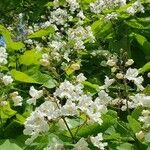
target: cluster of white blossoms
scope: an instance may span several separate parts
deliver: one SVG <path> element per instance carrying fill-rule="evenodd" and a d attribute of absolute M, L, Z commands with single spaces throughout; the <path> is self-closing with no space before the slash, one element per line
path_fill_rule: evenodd
<path fill-rule="evenodd" d="M 55 23 L 57 25 L 63 25 L 67 22 L 68 18 L 68 14 L 66 10 L 59 8 L 51 12 L 50 20 L 51 18 L 50 22 L 52 23 Z"/>
<path fill-rule="evenodd" d="M 126 0 L 96 0 L 96 2 L 92 3 L 90 3 L 90 5 L 91 11 L 97 14 L 101 13 L 103 10 L 112 8 L 119 7 L 125 5 L 126 5 Z"/>
<path fill-rule="evenodd" d="M 38 41 L 29 39 L 25 40 L 25 43 L 32 47 L 35 47 L 36 50 L 42 52 L 40 53 L 44 53 L 40 62 L 43 66 L 47 67 L 55 62 L 67 63 L 70 62 L 72 54 L 74 54 L 78 51 L 81 50 L 85 50 L 85 43 L 91 43 L 95 42 L 95 38 L 93 34 L 92 30 L 90 26 L 83 26 L 84 20 L 85 18 L 83 10 L 81 9 L 79 4 L 77 0 L 69 0 L 63 1 L 64 5 L 62 6 L 60 1 L 58 0 L 54 0 L 53 3 L 53 7 L 48 8 L 50 9 L 48 16 L 40 16 L 45 20 L 39 24 L 35 24 L 29 28 L 28 33 L 29 34 L 30 34 L 43 28 L 53 27 L 55 31 L 55 34 L 51 34 L 47 36 L 42 37 L 42 40 L 47 42 L 48 49 L 45 52 L 44 49 L 45 45 L 44 45 Z"/>
<path fill-rule="evenodd" d="M 78 27 L 74 29 L 75 28 L 70 28 L 67 33 L 68 35 L 68 40 L 72 41 L 74 44 L 74 49 L 78 50 L 83 49 L 85 49 L 84 42 L 85 40 L 89 40 L 90 42 L 94 42 L 95 38 L 93 35 L 92 31 L 90 26 L 85 27 L 85 28 L 81 26 Z"/>
<path fill-rule="evenodd" d="M 7 64 L 7 60 L 8 54 L 6 51 L 5 47 L 0 47 L 0 65 L 4 65 Z"/>
<path fill-rule="evenodd" d="M 129 8 L 127 8 L 126 12 L 130 14 L 131 15 L 133 15 L 137 13 L 138 12 L 140 12 L 144 13 L 144 8 L 140 1 L 141 0 L 138 0 L 132 4 Z"/>
<path fill-rule="evenodd" d="M 113 12 L 114 13 L 108 14 L 107 14 L 105 18 L 107 22 L 107 19 L 109 21 L 110 20 L 114 20 L 118 18 L 118 14 Z"/>
<path fill-rule="evenodd" d="M 78 4 L 77 0 L 67 0 L 65 1 L 69 4 L 70 8 L 70 11 L 73 12 L 77 9 L 80 8 L 79 3 Z"/>
<path fill-rule="evenodd" d="M 87 117 L 87 121 L 90 123 L 91 122 L 96 122 L 100 124 L 101 126 L 102 122 L 101 115 L 106 113 L 107 111 L 107 106 L 111 100 L 111 99 L 108 95 L 108 94 L 103 91 L 100 91 L 97 98 L 94 101 L 91 95 L 87 94 L 84 93 L 82 84 L 77 82 L 78 83 L 73 84 L 66 80 L 65 81 L 61 83 L 54 93 L 54 97 L 50 99 L 49 98 L 42 104 L 38 107 L 36 109 L 26 121 L 25 124 L 24 134 L 26 135 L 30 135 L 32 137 L 28 140 L 30 141 L 35 140 L 33 139 L 41 133 L 48 131 L 48 121 L 54 120 L 58 120 L 62 117 L 72 116 L 76 116 L 78 117 L 80 116 L 80 112 L 84 113 Z M 30 95 L 34 98 L 37 99 L 37 95 L 38 95 L 36 90 L 31 87 Z M 83 74 L 79 75 L 77 80 L 82 82 L 87 78 L 84 78 Z M 65 97 L 66 101 L 64 105 L 62 101 Z M 79 77 L 81 77 L 80 81 Z"/>
<path fill-rule="evenodd" d="M 29 104 L 37 105 L 36 104 L 36 100 L 42 97 L 43 93 L 43 90 L 38 90 L 40 91 L 36 90 L 33 86 L 31 86 L 29 92 L 29 93 L 32 98 L 28 99 L 27 102 Z"/>
<path fill-rule="evenodd" d="M 91 11 L 97 14 L 99 14 L 105 10 L 107 9 L 111 9 L 109 8 L 113 9 L 117 7 L 121 7 L 122 6 L 127 5 L 127 1 L 125 0 L 97 0 L 93 3 L 90 3 L 90 5 Z M 143 5 L 142 5 L 140 0 L 135 1 L 134 4 L 133 2 L 131 6 L 126 9 L 126 13 L 131 14 L 129 15 L 134 15 L 138 12 L 140 12 L 144 13 L 144 9 Z M 113 19 L 117 19 L 118 15 L 115 13 L 111 13 L 113 14 L 107 14 L 105 18 L 108 20 Z"/>
<path fill-rule="evenodd" d="M 150 110 L 146 109 L 145 108 L 142 112 L 142 116 L 140 116 L 138 120 L 142 123 L 142 130 L 140 132 L 136 133 L 136 137 L 140 140 L 146 139 L 145 140 L 148 144 L 150 141 Z M 149 109 L 150 105 L 144 107 L 148 107 Z M 149 102 L 150 100 L 150 95 L 149 97 Z"/>

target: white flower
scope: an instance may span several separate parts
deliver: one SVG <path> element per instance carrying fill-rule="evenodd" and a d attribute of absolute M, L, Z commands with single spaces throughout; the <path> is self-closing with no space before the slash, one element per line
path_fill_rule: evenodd
<path fill-rule="evenodd" d="M 77 15 L 79 18 L 84 19 L 85 19 L 85 17 L 83 13 L 83 11 L 80 11 Z"/>
<path fill-rule="evenodd" d="M 14 92 L 9 95 L 11 96 L 13 103 L 14 101 L 14 106 L 22 106 L 22 104 L 23 98 L 20 96 L 19 96 L 18 92 Z"/>
<path fill-rule="evenodd" d="M 107 105 L 111 102 L 112 98 L 103 90 L 101 90 L 98 94 L 98 96 L 95 100 L 95 101 L 97 104 L 98 105 Z"/>
<path fill-rule="evenodd" d="M 0 101 L 0 106 L 4 106 L 8 105 L 8 102 L 6 101 Z"/>
<path fill-rule="evenodd" d="M 68 16 L 67 11 L 63 9 L 59 8 L 57 8 L 57 9 L 51 12 L 51 18 L 50 19 L 51 23 L 55 23 L 57 25 L 64 25 L 66 23 Z"/>
<path fill-rule="evenodd" d="M 37 111 L 33 111 L 35 112 L 32 112 L 31 116 L 27 118 L 26 122 L 25 123 L 25 128 L 23 132 L 25 135 L 29 135 L 33 136 L 32 135 L 41 133 L 45 132 L 49 130 L 49 126 L 47 122 L 41 113 Z"/>
<path fill-rule="evenodd" d="M 8 55 L 5 48 L 4 47 L 0 47 L 0 65 L 3 65 L 7 64 L 7 59 Z"/>
<path fill-rule="evenodd" d="M 58 41 L 52 41 L 51 44 L 48 45 L 53 48 L 55 49 L 53 50 L 59 51 L 63 46 L 64 45 L 66 44 Z"/>
<path fill-rule="evenodd" d="M 108 144 L 106 142 L 102 142 L 103 139 L 102 134 L 103 133 L 99 133 L 98 135 L 94 137 L 92 135 L 90 138 L 93 145 L 97 147 L 101 150 L 104 150 L 105 148 Z"/>
<path fill-rule="evenodd" d="M 136 94 L 135 96 L 130 96 L 130 99 L 134 102 L 135 108 L 137 106 L 150 107 L 150 96 L 147 96 L 143 94 L 138 94 L 140 93 Z"/>
<path fill-rule="evenodd" d="M 81 73 L 77 76 L 77 80 L 76 78 L 77 82 L 82 82 L 86 80 L 88 78 L 85 77 L 83 73 Z"/>
<path fill-rule="evenodd" d="M 145 141 L 149 143 L 150 141 L 150 132 L 146 134 L 145 137 Z"/>
<path fill-rule="evenodd" d="M 100 124 L 100 126 L 103 122 L 103 120 L 101 118 L 101 114 L 105 114 L 107 111 L 107 109 L 105 105 L 100 105 L 95 102 L 92 102 L 94 103 L 90 103 L 92 104 L 87 108 L 86 113 L 88 116 L 90 120 L 90 122 L 96 122 Z"/>
<path fill-rule="evenodd" d="M 103 90 L 103 88 L 107 90 L 108 87 L 112 85 L 115 81 L 115 79 L 110 79 L 106 76 L 105 75 L 104 85 L 101 87 L 99 88 L 102 88 Z"/>
<path fill-rule="evenodd" d="M 2 78 L 2 82 L 6 85 L 8 85 L 12 83 L 13 81 L 12 77 L 7 75 L 4 75 Z"/>
<path fill-rule="evenodd" d="M 30 39 L 26 40 L 24 42 L 30 45 L 34 44 L 32 43 L 34 42 Z"/>
<path fill-rule="evenodd" d="M 58 108 L 58 107 L 55 102 L 51 102 L 49 99 L 48 101 L 46 101 L 42 104 L 39 106 L 37 110 L 41 113 L 41 115 L 49 120 L 53 120 L 61 116 L 61 113 L 59 109 Z"/>
<path fill-rule="evenodd" d="M 54 7 L 55 8 L 59 7 L 59 0 L 55 0 L 53 1 Z"/>
<path fill-rule="evenodd" d="M 59 142 L 56 138 L 53 138 L 52 141 L 52 143 L 45 148 L 43 149 L 46 150 L 60 150 L 64 149 L 64 145 Z"/>
<path fill-rule="evenodd" d="M 114 20 L 118 18 L 118 14 L 113 12 L 114 13 L 108 14 L 107 14 L 105 18 L 107 20 L 105 21 Z"/>
<path fill-rule="evenodd" d="M 73 150 L 90 150 L 88 147 L 88 143 L 86 142 L 84 138 L 81 138 L 74 146 Z"/>
<path fill-rule="evenodd" d="M 78 26 L 78 27 L 74 29 L 75 28 L 69 28 L 68 33 L 67 31 L 68 37 L 68 39 L 74 43 L 74 49 L 78 50 L 79 49 L 83 49 L 85 48 L 84 43 L 85 40 L 88 40 L 90 42 L 94 42 L 95 38 L 92 32 L 92 30 L 90 26 L 85 27 L 85 28 L 81 26 Z"/>
<path fill-rule="evenodd" d="M 144 8 L 140 1 L 141 0 L 137 0 L 136 2 L 131 5 L 133 6 L 131 6 L 125 11 L 131 15 L 133 15 L 138 12 L 140 12 L 144 13 Z"/>
<path fill-rule="evenodd" d="M 49 59 L 49 57 L 47 53 L 45 53 L 42 55 L 42 59 L 40 61 L 41 65 L 46 66 L 48 66 L 50 64 Z"/>
<path fill-rule="evenodd" d="M 148 78 L 150 78 L 150 72 L 147 74 Z"/>
<path fill-rule="evenodd" d="M 125 76 L 123 77 L 125 78 L 129 80 L 129 81 L 133 81 L 134 83 L 135 84 L 136 84 L 138 89 L 142 91 L 143 90 L 144 90 L 143 86 L 141 85 L 143 81 L 144 80 L 142 76 L 138 77 L 137 77 L 139 73 L 137 69 L 135 69 L 129 68 L 126 72 Z"/>
<path fill-rule="evenodd" d="M 78 107 L 82 112 L 86 112 L 90 105 L 93 103 L 92 98 L 90 95 L 85 95 L 85 94 L 81 96 L 79 100 Z"/>
<path fill-rule="evenodd" d="M 142 116 L 139 117 L 138 120 L 143 123 L 143 128 L 147 128 L 146 129 L 150 127 L 150 115 L 146 114 L 145 116 L 145 110 L 142 111 Z"/>
<path fill-rule="evenodd" d="M 103 10 L 117 7 L 121 6 L 126 5 L 126 0 L 97 0 L 93 3 L 90 3 L 90 7 L 91 11 L 97 14 L 101 13 Z"/>
<path fill-rule="evenodd" d="M 78 115 L 77 107 L 76 107 L 75 103 L 68 101 L 67 101 L 65 105 L 61 108 L 61 115 L 64 116 L 73 116 Z"/>
<path fill-rule="evenodd" d="M 29 93 L 32 98 L 31 98 L 27 100 L 27 103 L 31 104 L 36 105 L 36 100 L 42 97 L 43 93 L 43 92 L 41 89 L 40 91 L 36 90 L 33 86 L 31 86 L 29 92 Z"/>
<path fill-rule="evenodd" d="M 79 8 L 79 2 L 78 4 L 77 0 L 66 0 L 70 6 L 70 10 L 73 12 L 77 9 Z"/>

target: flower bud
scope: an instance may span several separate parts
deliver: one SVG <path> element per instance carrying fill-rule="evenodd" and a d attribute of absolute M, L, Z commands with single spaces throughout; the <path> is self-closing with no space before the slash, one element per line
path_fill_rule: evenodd
<path fill-rule="evenodd" d="M 144 134 L 143 131 L 141 131 L 135 134 L 136 136 L 136 138 L 140 140 L 144 138 Z"/>
<path fill-rule="evenodd" d="M 116 61 L 109 59 L 111 60 L 108 60 L 106 64 L 109 66 L 113 67 L 116 63 L 114 62 Z"/>
<path fill-rule="evenodd" d="M 130 66 L 134 63 L 133 59 L 128 59 L 126 63 L 125 62 L 125 66 Z"/>
<path fill-rule="evenodd" d="M 123 77 L 124 77 L 122 73 L 117 73 L 116 76 L 117 79 L 123 79 Z"/>

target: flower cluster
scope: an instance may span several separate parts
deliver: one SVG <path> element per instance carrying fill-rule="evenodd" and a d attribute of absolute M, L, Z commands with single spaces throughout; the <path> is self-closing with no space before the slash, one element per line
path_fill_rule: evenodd
<path fill-rule="evenodd" d="M 0 47 L 0 65 L 4 65 L 7 64 L 7 60 L 8 54 L 6 51 L 5 47 Z"/>
<path fill-rule="evenodd" d="M 34 139 L 36 136 L 34 135 L 37 135 L 46 131 L 48 131 L 48 121 L 53 120 L 61 119 L 62 117 L 66 117 L 73 116 L 80 117 L 81 112 L 85 114 L 87 117 L 89 123 L 92 122 L 96 122 L 100 124 L 103 122 L 101 118 L 101 115 L 107 112 L 107 106 L 111 99 L 104 91 L 100 91 L 98 95 L 99 95 L 94 101 L 92 97 L 92 96 L 84 93 L 82 84 L 77 82 L 75 85 L 66 80 L 60 84 L 59 88 L 57 88 L 53 95 L 54 95 L 54 97 L 50 99 L 49 98 L 42 104 L 38 107 L 36 109 L 26 121 L 25 124 L 24 134 L 27 135 L 31 135 L 31 139 L 29 141 Z M 85 79 L 85 78 L 82 74 L 77 77 L 78 81 L 80 76 L 80 82 L 82 79 L 82 83 Z M 62 100 L 63 100 L 65 97 L 66 101 L 64 105 Z M 102 102 L 106 101 L 105 102 L 105 103 Z"/>

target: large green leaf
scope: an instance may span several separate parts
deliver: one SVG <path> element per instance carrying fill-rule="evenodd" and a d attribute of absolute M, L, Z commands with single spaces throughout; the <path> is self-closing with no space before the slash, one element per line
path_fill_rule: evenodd
<path fill-rule="evenodd" d="M 91 83 L 87 81 L 85 81 L 83 82 L 84 88 L 85 90 L 91 93 L 96 93 L 98 91 L 99 87 L 99 85 Z"/>
<path fill-rule="evenodd" d="M 30 76 L 33 78 L 37 81 L 37 83 L 41 84 L 46 87 L 49 88 L 54 88 L 56 86 L 56 82 L 50 75 L 39 72 L 41 71 L 37 71 Z"/>
<path fill-rule="evenodd" d="M 139 70 L 140 73 L 144 73 L 150 71 L 150 62 L 147 63 L 141 68 Z"/>
<path fill-rule="evenodd" d="M 17 113 L 15 110 L 11 109 L 9 103 L 7 105 L 1 106 L 0 107 L 0 117 L 3 121 L 3 118 L 5 120 L 12 117 L 13 116 Z"/>
<path fill-rule="evenodd" d="M 113 143 L 111 144 L 110 144 L 108 149 L 111 150 L 139 150 L 137 149 L 136 148 L 133 144 L 127 143 L 120 143 L 122 144 L 117 143 Z"/>
<path fill-rule="evenodd" d="M 112 24 L 110 23 L 105 23 L 105 22 L 101 20 L 96 20 L 98 21 L 93 22 L 92 26 L 91 24 L 92 30 L 97 39 L 102 38 L 104 38 L 108 36 L 111 32 Z"/>
<path fill-rule="evenodd" d="M 6 140 L 5 141 L 1 146 L 0 144 L 0 150 L 24 150 L 12 141 L 8 139 Z"/>
<path fill-rule="evenodd" d="M 133 28 L 143 30 L 149 30 L 150 28 L 150 24 L 144 25 L 146 24 L 144 23 L 149 22 L 150 23 L 150 21 L 147 17 L 147 20 L 146 18 L 142 18 L 140 19 L 132 19 L 127 21 L 126 24 Z"/>
<path fill-rule="evenodd" d="M 143 36 L 139 34 L 134 34 L 135 37 L 137 41 L 141 47 L 143 51 L 143 52 L 147 58 L 149 56 L 150 58 L 150 42 Z"/>
<path fill-rule="evenodd" d="M 41 53 L 40 53 L 34 49 L 28 51 L 27 52 L 26 50 L 24 54 L 20 56 L 19 60 L 20 64 L 29 65 L 35 64 L 39 64 L 40 61 L 39 61 L 41 57 Z"/>
<path fill-rule="evenodd" d="M 5 127 L 4 132 L 4 137 L 7 138 L 16 138 L 17 136 L 22 134 L 22 130 L 24 126 L 23 124 L 19 124 L 21 123 L 15 120 L 13 120 Z"/>
<path fill-rule="evenodd" d="M 0 25 L 0 34 L 2 34 L 4 38 L 8 49 L 13 50 L 19 50 L 25 47 L 25 45 L 21 42 L 14 42 L 12 39 L 12 35 L 9 30 L 7 30 L 4 26 Z"/>
<path fill-rule="evenodd" d="M 135 120 L 132 116 L 128 116 L 127 118 L 129 123 L 129 125 L 133 132 L 136 133 L 140 131 L 141 131 L 141 126 L 139 122 Z"/>
<path fill-rule="evenodd" d="M 18 71 L 14 69 L 12 71 L 11 69 L 11 74 L 14 79 L 21 82 L 32 83 L 37 83 L 37 81 L 35 81 L 35 79 L 22 72 Z"/>
<path fill-rule="evenodd" d="M 14 69 L 11 72 L 12 77 L 16 80 L 22 82 L 29 83 L 33 83 L 40 84 L 48 88 L 54 88 L 56 86 L 56 82 L 50 75 L 42 73 L 40 71 L 32 69 L 29 71 L 25 72 L 21 72 Z"/>
<path fill-rule="evenodd" d="M 42 36 L 46 36 L 50 34 L 50 33 L 54 33 L 55 31 L 53 27 L 47 27 L 49 28 L 41 29 L 40 30 L 35 32 L 28 36 L 28 38 L 41 38 Z"/>

